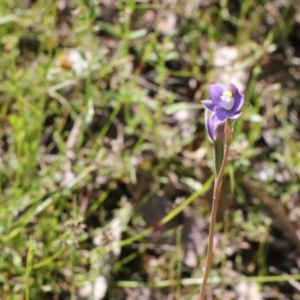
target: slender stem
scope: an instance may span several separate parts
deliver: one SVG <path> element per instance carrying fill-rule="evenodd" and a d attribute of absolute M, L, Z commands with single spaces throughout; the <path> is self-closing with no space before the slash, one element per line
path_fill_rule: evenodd
<path fill-rule="evenodd" d="M 229 152 L 230 144 L 230 139 L 227 140 L 225 144 L 225 151 L 221 167 L 219 172 L 216 177 L 214 184 L 213 201 L 212 206 L 211 219 L 209 229 L 209 238 L 208 243 L 207 256 L 205 270 L 201 287 L 200 292 L 200 300 L 204 300 L 205 296 L 206 286 L 210 270 L 212 260 L 213 252 L 213 243 L 215 230 L 216 218 L 220 193 L 222 185 L 222 181 L 225 168 Z"/>
<path fill-rule="evenodd" d="M 218 173 L 219 175 L 220 169 L 222 165 L 224 154 L 224 141 L 220 140 L 216 140 L 218 141 L 215 141 L 213 146 L 214 148 L 214 158 L 215 168 L 215 172 L 216 176 Z"/>

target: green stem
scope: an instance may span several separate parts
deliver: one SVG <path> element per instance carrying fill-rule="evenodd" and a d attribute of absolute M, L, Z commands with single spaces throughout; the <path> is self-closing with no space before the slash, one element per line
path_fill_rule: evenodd
<path fill-rule="evenodd" d="M 215 172 L 215 173 L 217 177 L 219 173 L 222 165 L 224 154 L 224 141 L 222 140 L 216 140 L 214 143 L 214 154 Z"/>

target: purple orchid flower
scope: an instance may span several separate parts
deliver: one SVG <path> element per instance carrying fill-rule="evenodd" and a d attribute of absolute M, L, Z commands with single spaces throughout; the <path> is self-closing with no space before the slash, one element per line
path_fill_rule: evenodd
<path fill-rule="evenodd" d="M 213 141 L 224 138 L 224 129 L 225 123 L 227 119 L 234 119 L 238 118 L 241 114 L 241 108 L 244 103 L 244 95 L 240 93 L 238 89 L 234 84 L 230 83 L 225 90 L 221 85 L 214 84 L 210 86 L 209 91 L 210 96 L 211 100 L 203 100 L 202 102 L 207 110 L 205 117 L 205 122 L 208 133 L 210 137 Z M 208 111 L 212 112 L 209 117 Z"/>

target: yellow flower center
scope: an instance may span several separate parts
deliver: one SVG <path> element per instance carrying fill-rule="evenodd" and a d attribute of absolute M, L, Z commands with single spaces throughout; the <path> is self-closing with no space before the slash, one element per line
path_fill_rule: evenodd
<path fill-rule="evenodd" d="M 229 99 L 233 97 L 233 95 L 231 91 L 224 91 L 223 93 L 223 97 Z"/>
<path fill-rule="evenodd" d="M 224 109 L 229 110 L 231 110 L 232 109 L 234 105 L 234 101 L 233 94 L 232 92 L 227 90 L 228 91 L 224 91 L 222 97 L 221 95 L 222 102 L 221 100 L 221 105 Z"/>

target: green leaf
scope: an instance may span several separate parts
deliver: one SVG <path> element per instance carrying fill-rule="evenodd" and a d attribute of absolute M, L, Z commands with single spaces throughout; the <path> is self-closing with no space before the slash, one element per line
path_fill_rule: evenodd
<path fill-rule="evenodd" d="M 169 105 L 164 108 L 164 113 L 167 113 L 165 114 L 170 115 L 182 110 L 191 110 L 202 109 L 203 107 L 203 105 L 199 103 L 193 103 L 179 102 L 181 103 L 177 103 Z"/>
<path fill-rule="evenodd" d="M 101 29 L 112 35 L 121 37 L 121 27 L 118 25 L 112 25 L 108 23 L 103 22 L 99 22 L 101 23 L 99 24 Z"/>
<path fill-rule="evenodd" d="M 134 31 L 130 32 L 129 37 L 129 39 L 136 39 L 140 38 L 144 36 L 148 33 L 148 30 L 144 28 L 142 29 L 141 29 Z"/>

